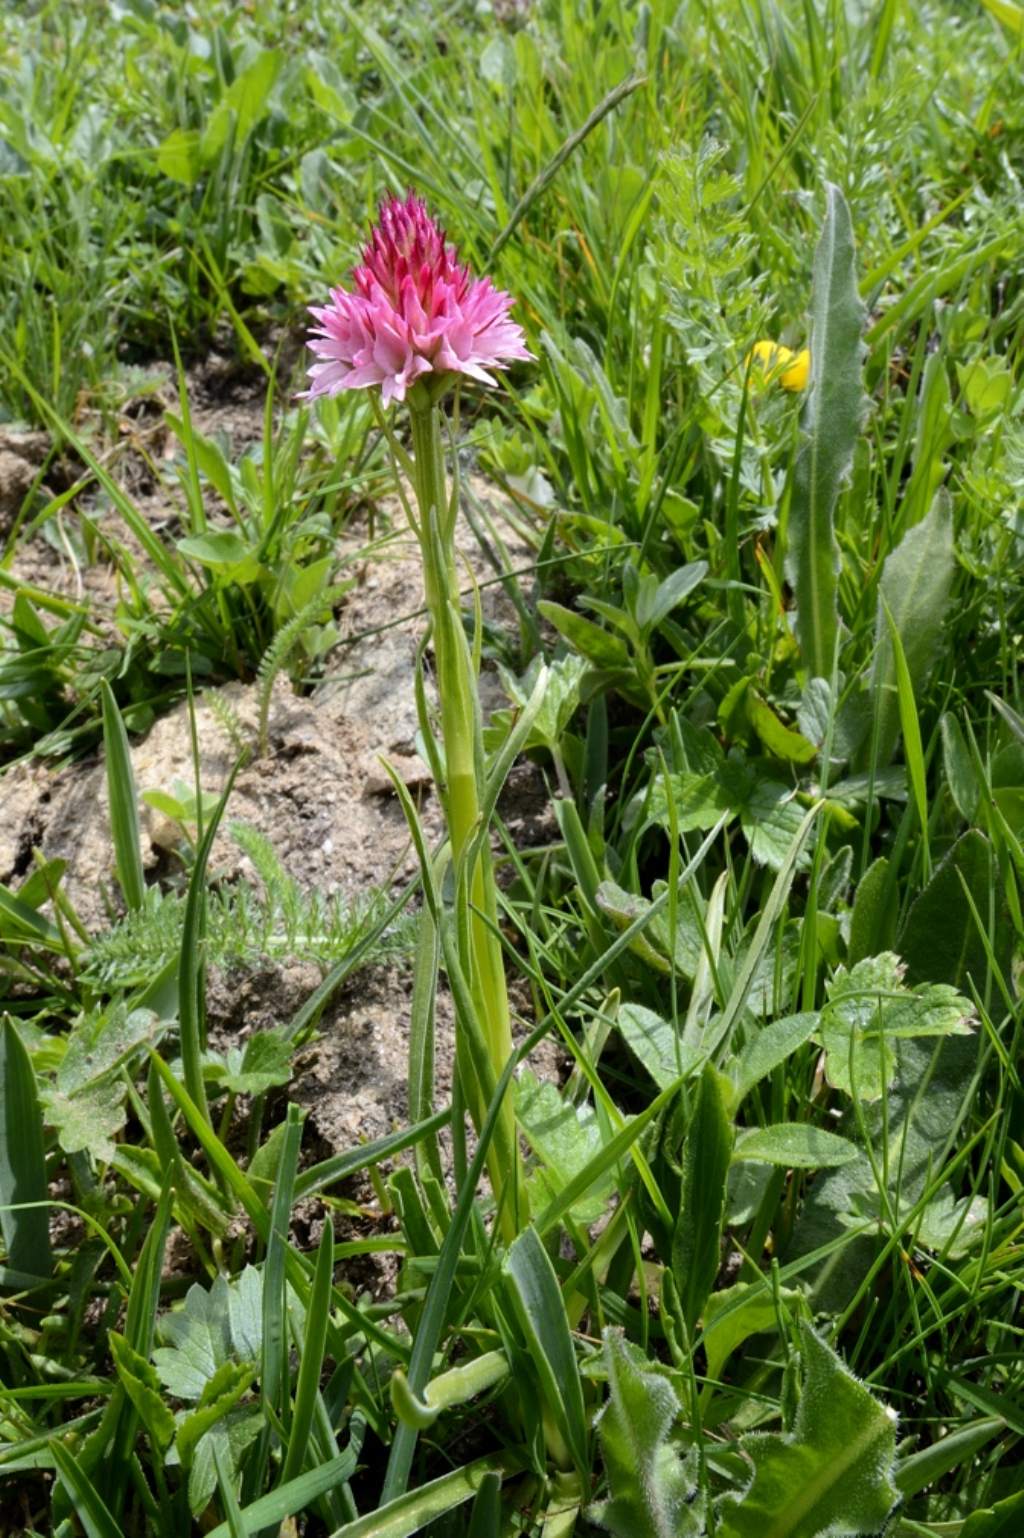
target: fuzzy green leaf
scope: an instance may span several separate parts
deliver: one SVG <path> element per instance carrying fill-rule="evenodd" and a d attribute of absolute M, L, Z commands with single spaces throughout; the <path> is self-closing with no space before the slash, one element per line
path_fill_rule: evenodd
<path fill-rule="evenodd" d="M 210 1379 L 225 1362 L 236 1359 L 249 1364 L 259 1360 L 262 1337 L 262 1286 L 259 1272 L 248 1266 L 232 1284 L 219 1275 L 209 1290 L 194 1284 L 186 1295 L 183 1307 L 163 1315 L 158 1326 L 158 1337 L 166 1343 L 153 1352 L 153 1362 L 162 1383 L 175 1398 L 200 1401 Z"/>
<path fill-rule="evenodd" d="M 608 1329 L 604 1335 L 604 1354 L 610 1396 L 597 1421 L 603 1458 L 611 1494 L 609 1499 L 587 1513 L 616 1538 L 699 1538 L 704 1530 L 699 1503 L 694 1499 L 696 1478 L 668 1439 L 681 1406 L 666 1376 L 641 1366 L 620 1330 Z"/>
<path fill-rule="evenodd" d="M 620 1033 L 639 1061 L 662 1091 L 682 1076 L 689 1076 L 701 1061 L 701 1054 L 696 1048 L 683 1045 L 680 1033 L 673 1025 L 644 1006 L 627 1004 L 621 1006 L 616 1022 Z"/>
<path fill-rule="evenodd" d="M 857 887 L 852 908 L 848 945 L 848 959 L 852 965 L 887 948 L 886 942 L 895 926 L 894 904 L 889 882 L 889 861 L 882 855 L 868 867 Z"/>
<path fill-rule="evenodd" d="M 784 1017 L 756 1030 L 748 1042 L 734 1071 L 737 1095 L 741 1098 L 763 1078 L 807 1041 L 814 1032 L 818 1022 L 817 1013 L 810 1011 Z"/>
<path fill-rule="evenodd" d="M 966 822 L 972 822 L 977 812 L 980 790 L 974 764 L 961 727 L 956 717 L 947 711 L 940 720 L 943 766 L 947 783 L 955 805 Z"/>
<path fill-rule="evenodd" d="M 555 1085 L 538 1079 L 526 1068 L 515 1085 L 517 1121 L 542 1166 L 533 1178 L 542 1187 L 536 1209 L 541 1211 L 599 1152 L 602 1146 L 601 1132 L 593 1109 L 587 1106 L 576 1106 L 565 1100 Z M 575 1222 L 594 1223 L 604 1210 L 605 1198 L 615 1182 L 613 1173 L 609 1170 L 572 1209 Z"/>
<path fill-rule="evenodd" d="M 792 1434 L 754 1434 L 743 1438 L 739 1446 L 755 1467 L 751 1485 L 742 1497 L 729 1497 L 723 1504 L 720 1538 L 826 1538 L 858 1538 L 880 1532 L 899 1495 L 891 1477 L 895 1460 L 895 1419 L 849 1371 L 830 1348 L 806 1324 L 802 1329 L 805 1378 Z"/>
<path fill-rule="evenodd" d="M 108 1162 L 113 1159 L 116 1151 L 115 1136 L 125 1124 L 128 1116 L 124 1107 L 125 1086 L 115 1078 L 98 1081 L 72 1093 L 66 1093 L 59 1087 L 45 1089 L 41 1096 L 46 1123 L 55 1128 L 61 1148 L 68 1154 L 86 1152 L 99 1162 Z"/>
<path fill-rule="evenodd" d="M 977 830 L 970 830 L 957 841 L 911 908 L 897 941 L 910 981 L 940 981 L 965 989 L 970 981 L 984 994 L 989 966 L 987 950 L 974 913 L 988 930 L 995 961 L 1008 977 L 1013 945 L 1013 931 L 989 840 Z M 995 907 L 994 917 L 989 918 L 990 897 Z"/>

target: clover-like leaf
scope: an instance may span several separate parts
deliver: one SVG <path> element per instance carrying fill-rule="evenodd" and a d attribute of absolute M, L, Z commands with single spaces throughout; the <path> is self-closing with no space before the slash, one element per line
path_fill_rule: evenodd
<path fill-rule="evenodd" d="M 973 1010 L 969 1001 L 948 984 L 923 984 L 910 990 L 903 982 L 905 967 L 893 952 L 885 952 L 878 956 L 866 958 L 847 971 L 841 967 L 828 987 L 828 999 L 821 1013 L 816 1036 L 825 1050 L 828 1082 L 863 1100 L 877 1100 L 894 1079 L 896 1068 L 895 1039 L 970 1033 Z"/>
<path fill-rule="evenodd" d="M 229 1362 L 255 1363 L 259 1358 L 262 1336 L 260 1274 L 248 1266 L 235 1282 L 229 1283 L 223 1275 L 217 1277 L 208 1291 L 197 1284 L 188 1289 L 182 1308 L 164 1314 L 157 1324 L 158 1338 L 164 1343 L 153 1352 L 153 1361 L 158 1375 L 168 1392 L 185 1401 L 200 1401 L 219 1369 Z"/>
<path fill-rule="evenodd" d="M 108 1162 L 114 1158 L 117 1149 L 113 1139 L 128 1119 L 124 1107 L 125 1085 L 117 1080 L 102 1080 L 74 1093 L 66 1093 L 58 1088 L 43 1089 L 40 1096 L 45 1121 L 55 1128 L 61 1148 L 67 1154 L 86 1152 L 99 1162 Z"/>
<path fill-rule="evenodd" d="M 269 1029 L 253 1034 L 242 1048 L 230 1048 L 221 1060 L 214 1060 L 206 1065 L 204 1072 L 218 1084 L 234 1094 L 260 1095 L 275 1087 L 287 1084 L 291 1077 L 291 1062 L 295 1047 L 279 1029 Z"/>
<path fill-rule="evenodd" d="M 565 1099 L 555 1085 L 537 1079 L 527 1068 L 516 1083 L 516 1117 L 531 1147 L 542 1163 L 533 1179 L 541 1189 L 539 1206 L 543 1207 L 563 1190 L 601 1150 L 602 1138 L 595 1111 L 589 1106 L 577 1106 Z M 584 1224 L 595 1222 L 604 1210 L 606 1197 L 614 1182 L 613 1172 L 608 1170 L 572 1208 L 574 1219 Z"/>

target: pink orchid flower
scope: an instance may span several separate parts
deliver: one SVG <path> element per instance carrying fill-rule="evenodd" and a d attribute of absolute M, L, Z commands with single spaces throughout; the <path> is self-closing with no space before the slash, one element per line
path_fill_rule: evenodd
<path fill-rule="evenodd" d="M 355 291 L 332 288 L 328 305 L 309 310 L 317 322 L 307 343 L 319 360 L 308 370 L 311 383 L 303 398 L 337 394 L 344 390 L 380 386 L 384 404 L 404 400 L 407 391 L 422 375 L 465 375 L 491 386 L 496 382 L 488 369 L 503 368 L 511 361 L 530 358 L 521 327 L 509 318 L 512 296 L 495 288 L 489 278 L 474 279 L 419 198 L 410 193 L 404 201 L 392 198 L 384 202 L 359 266 L 353 272 Z"/>

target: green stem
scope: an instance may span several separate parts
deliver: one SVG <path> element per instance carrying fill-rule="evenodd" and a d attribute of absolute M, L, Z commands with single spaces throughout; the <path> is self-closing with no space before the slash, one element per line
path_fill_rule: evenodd
<path fill-rule="evenodd" d="M 414 458 L 413 477 L 419 518 L 418 535 L 423 560 L 425 595 L 432 626 L 445 762 L 445 809 L 460 898 L 459 947 L 473 1002 L 488 1048 L 494 1078 L 499 1077 L 513 1049 L 504 962 L 497 932 L 498 910 L 490 847 L 485 840 L 470 870 L 464 867 L 480 820 L 484 770 L 482 736 L 473 659 L 461 621 L 455 550 L 455 515 L 448 502 L 438 406 L 410 404 Z M 505 1238 L 510 1241 L 528 1219 L 512 1101 L 506 1099 L 488 1158 L 488 1168 Z M 467 1036 L 457 1030 L 456 1057 L 463 1091 L 478 1131 L 487 1111 Z"/>

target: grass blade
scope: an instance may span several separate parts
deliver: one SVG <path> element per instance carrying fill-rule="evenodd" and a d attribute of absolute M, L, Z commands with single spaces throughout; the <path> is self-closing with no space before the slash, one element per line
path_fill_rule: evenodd
<path fill-rule="evenodd" d="M 54 1464 L 70 1499 L 72 1508 L 83 1528 L 87 1538 L 124 1538 L 122 1531 L 94 1486 L 74 1456 L 58 1437 L 53 1437 L 50 1446 Z"/>
<path fill-rule="evenodd" d="M 281 1481 L 285 1485 L 300 1473 L 308 1448 L 308 1439 L 313 1423 L 326 1342 L 333 1272 L 334 1235 L 328 1214 L 318 1251 L 312 1287 L 307 1308 L 305 1337 L 303 1343 L 287 1450 Z"/>
<path fill-rule="evenodd" d="M 209 1113 L 202 1067 L 205 1038 L 203 1011 L 203 979 L 205 968 L 203 924 L 206 896 L 206 871 L 215 838 L 241 763 L 240 759 L 232 771 L 216 809 L 202 838 L 188 886 L 180 952 L 179 979 L 179 1022 L 182 1065 L 186 1090 L 202 1116 L 209 1122 Z M 197 787 L 197 794 L 201 803 L 201 787 Z"/>

